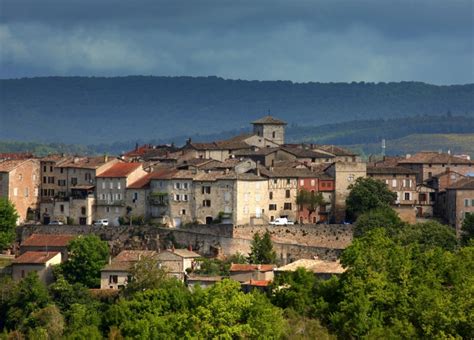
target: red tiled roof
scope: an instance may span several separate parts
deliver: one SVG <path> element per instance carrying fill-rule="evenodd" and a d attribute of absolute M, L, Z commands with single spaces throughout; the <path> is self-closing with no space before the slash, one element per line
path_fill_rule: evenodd
<path fill-rule="evenodd" d="M 0 159 L 17 160 L 21 160 L 31 158 L 35 157 L 34 156 L 32 153 L 26 152 L 22 152 L 24 153 L 0 153 Z"/>
<path fill-rule="evenodd" d="M 11 262 L 14 264 L 43 264 L 50 260 L 57 255 L 61 253 L 60 252 L 54 251 L 55 252 L 49 251 L 50 252 L 33 251 L 29 251 L 16 258 Z"/>
<path fill-rule="evenodd" d="M 150 173 L 140 178 L 136 181 L 127 186 L 127 189 L 142 189 L 148 187 L 149 183 L 152 178 L 153 173 Z"/>
<path fill-rule="evenodd" d="M 266 287 L 270 285 L 272 281 L 270 280 L 256 280 L 250 279 L 252 280 L 243 283 L 244 285 L 248 285 L 262 287 Z"/>
<path fill-rule="evenodd" d="M 33 234 L 23 242 L 22 241 L 21 246 L 49 246 L 62 247 L 66 247 L 69 243 L 72 240 L 76 237 L 75 235 L 63 234 L 58 235 L 42 234 Z"/>
<path fill-rule="evenodd" d="M 231 264 L 230 271 L 233 272 L 258 271 L 257 270 L 262 272 L 271 271 L 275 268 L 275 265 L 269 264 L 260 264 L 262 265 L 256 264 L 233 264 L 235 263 Z"/>
<path fill-rule="evenodd" d="M 103 172 L 99 175 L 96 177 L 101 178 L 121 178 L 126 177 L 135 170 L 139 168 L 144 164 L 140 163 L 117 163 L 107 170 Z"/>
<path fill-rule="evenodd" d="M 0 172 L 9 172 L 11 171 L 23 163 L 27 161 L 27 160 L 22 159 L 19 159 L 15 160 L 10 160 L 0 161 Z"/>
<path fill-rule="evenodd" d="M 405 159 L 399 161 L 400 164 L 421 164 L 425 163 L 440 164 L 473 164 L 474 161 L 444 153 L 434 152 L 419 152 L 419 153 L 412 155 Z"/>
<path fill-rule="evenodd" d="M 467 190 L 474 190 L 474 177 L 467 177 L 457 181 L 447 188 L 448 189 Z"/>

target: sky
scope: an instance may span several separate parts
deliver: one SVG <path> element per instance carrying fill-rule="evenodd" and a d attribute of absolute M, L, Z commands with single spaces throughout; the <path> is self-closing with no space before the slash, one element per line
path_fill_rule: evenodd
<path fill-rule="evenodd" d="M 42 76 L 123 76 L 128 75 L 203 76 L 214 75 L 226 78 L 256 80 L 290 80 L 296 82 L 346 82 L 357 81 L 380 82 L 416 80 L 436 84 L 462 84 L 474 82 L 474 0 L 311 0 L 254 0 L 250 1 L 206 0 L 120 0 L 0 0 L 0 78 L 12 78 Z"/>

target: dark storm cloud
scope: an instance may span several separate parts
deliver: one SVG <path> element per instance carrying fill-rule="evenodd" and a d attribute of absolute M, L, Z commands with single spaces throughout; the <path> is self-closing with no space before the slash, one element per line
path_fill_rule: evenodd
<path fill-rule="evenodd" d="M 408 0 L 402 1 L 236 1 L 68 1 L 2 0 L 0 10 L 1 77 L 57 74 L 62 75 L 122 75 L 126 74 L 189 75 L 218 75 L 231 78 L 262 79 L 288 79 L 296 81 L 350 81 L 355 80 L 376 81 L 419 80 L 437 83 L 464 83 L 473 81 L 473 1 Z"/>

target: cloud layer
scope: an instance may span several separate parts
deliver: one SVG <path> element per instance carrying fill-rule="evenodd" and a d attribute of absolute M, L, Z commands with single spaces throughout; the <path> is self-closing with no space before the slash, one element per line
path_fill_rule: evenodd
<path fill-rule="evenodd" d="M 140 74 L 165 75 L 216 75 L 228 78 L 272 80 L 281 79 L 303 82 L 310 81 L 387 81 L 416 80 L 439 84 L 470 83 L 474 81 L 474 47 L 473 2 L 469 0 L 440 1 L 436 0 L 364 1 L 347 0 L 293 1 L 264 0 L 254 1 L 159 1 L 137 0 L 133 1 L 51 0 L 0 0 L 0 78 L 48 75 L 89 75 L 106 76 Z"/>

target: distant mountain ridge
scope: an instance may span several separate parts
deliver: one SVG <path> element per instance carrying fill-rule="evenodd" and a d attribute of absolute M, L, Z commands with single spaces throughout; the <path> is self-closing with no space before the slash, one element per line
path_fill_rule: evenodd
<path fill-rule="evenodd" d="M 285 120 L 292 126 L 312 126 L 350 121 L 409 117 L 417 115 L 436 115 L 445 114 L 474 116 L 474 84 L 439 86 L 416 82 L 381 83 L 294 83 L 287 81 L 258 81 L 228 80 L 216 77 L 172 77 L 131 76 L 110 78 L 96 77 L 49 77 L 0 80 L 0 139 L 83 144 L 110 143 L 131 140 L 168 139 L 175 136 L 218 133 L 226 130 L 248 128 L 251 121 L 268 113 Z"/>

